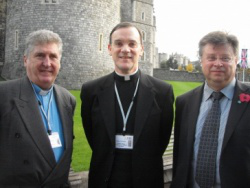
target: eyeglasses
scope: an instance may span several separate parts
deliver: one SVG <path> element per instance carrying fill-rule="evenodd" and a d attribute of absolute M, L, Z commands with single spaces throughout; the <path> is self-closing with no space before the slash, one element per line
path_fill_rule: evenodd
<path fill-rule="evenodd" d="M 218 59 L 222 62 L 224 63 L 228 63 L 232 61 L 233 58 L 232 58 L 228 56 L 224 56 L 217 58 L 216 56 L 209 56 L 205 57 L 206 60 L 210 62 L 218 61 L 216 60 Z"/>

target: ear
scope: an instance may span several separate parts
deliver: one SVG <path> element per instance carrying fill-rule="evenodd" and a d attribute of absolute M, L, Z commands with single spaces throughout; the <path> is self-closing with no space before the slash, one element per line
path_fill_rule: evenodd
<path fill-rule="evenodd" d="M 112 56 L 112 48 L 111 44 L 108 44 L 108 47 L 109 55 Z"/>
<path fill-rule="evenodd" d="M 24 67 L 28 66 L 27 65 L 27 58 L 28 60 L 27 56 L 24 55 L 23 58 L 24 63 Z"/>

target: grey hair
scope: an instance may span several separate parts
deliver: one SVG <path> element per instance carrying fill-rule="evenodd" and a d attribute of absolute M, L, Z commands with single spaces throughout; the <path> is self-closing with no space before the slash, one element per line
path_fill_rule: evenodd
<path fill-rule="evenodd" d="M 217 46 L 221 45 L 225 45 L 227 44 L 231 45 L 232 48 L 235 56 L 238 57 L 239 51 L 239 42 L 236 36 L 230 34 L 225 32 L 219 31 L 214 31 L 209 33 L 202 38 L 199 43 L 199 57 L 201 58 L 203 54 L 203 49 L 205 45 L 210 44 Z"/>
<path fill-rule="evenodd" d="M 62 49 L 63 45 L 62 40 L 58 34 L 53 32 L 52 31 L 43 29 L 44 30 L 38 30 L 31 33 L 27 36 L 25 43 L 25 48 L 24 55 L 27 56 L 29 55 L 32 50 L 34 50 L 34 47 L 41 44 L 54 43 L 58 45 L 58 50 L 59 48 L 60 57 L 62 54 Z"/>

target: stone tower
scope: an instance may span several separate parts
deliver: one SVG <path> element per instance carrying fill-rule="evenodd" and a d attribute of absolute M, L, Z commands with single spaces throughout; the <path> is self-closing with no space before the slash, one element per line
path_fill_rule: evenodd
<path fill-rule="evenodd" d="M 5 57 L 5 63 L 2 72 L 2 76 L 8 79 L 12 79 L 20 77 L 25 74 L 22 59 L 24 48 L 24 41 L 27 35 L 31 32 L 40 29 L 47 29 L 52 30 L 60 35 L 63 41 L 64 46 L 60 73 L 57 80 L 57 83 L 69 89 L 79 89 L 82 83 L 105 74 L 111 71 L 113 67 L 113 63 L 107 51 L 108 39 L 109 33 L 114 26 L 120 22 L 120 0 L 90 0 L 86 1 L 80 0 L 74 0 L 74 4 L 70 1 L 66 0 L 8 0 L 7 5 L 6 34 Z"/>
<path fill-rule="evenodd" d="M 121 21 L 127 21 L 132 22 L 136 25 L 142 30 L 143 36 L 144 51 L 144 55 L 139 63 L 139 67 L 141 68 L 143 72 L 145 72 L 150 75 L 152 75 L 153 69 L 156 62 L 155 35 L 156 28 L 155 17 L 153 14 L 154 9 L 153 8 L 153 0 L 122 0 L 121 3 Z"/>
<path fill-rule="evenodd" d="M 5 26 L 6 22 L 6 0 L 2 0 L 2 2 L 0 2 L 0 74 L 3 66 L 4 60 L 5 43 L 5 32 L 6 24 Z"/>
<path fill-rule="evenodd" d="M 57 83 L 69 89 L 79 89 L 83 82 L 97 78 L 113 71 L 114 65 L 113 61 L 108 53 L 107 47 L 109 40 L 109 33 L 115 25 L 122 21 L 130 21 L 135 23 L 139 28 L 143 30 L 144 36 L 145 55 L 140 63 L 140 67 L 142 71 L 152 75 L 154 59 L 154 43 L 155 23 L 153 13 L 153 0 L 143 0 L 139 1 L 131 0 L 74 0 L 74 2 L 67 0 L 0 0 L 0 42 L 0 75 L 6 79 L 13 79 L 22 77 L 25 73 L 23 62 L 24 43 L 26 37 L 30 32 L 41 29 L 49 29 L 59 34 L 63 41 L 63 54 L 61 62 L 61 69 L 56 82 Z M 1 74 L 1 62 L 3 62 L 3 68 Z"/>

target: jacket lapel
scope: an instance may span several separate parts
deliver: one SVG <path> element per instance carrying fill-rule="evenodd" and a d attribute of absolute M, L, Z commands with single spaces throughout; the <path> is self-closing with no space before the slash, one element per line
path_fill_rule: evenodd
<path fill-rule="evenodd" d="M 64 135 L 65 149 L 65 153 L 69 146 L 69 143 L 72 142 L 72 135 L 68 134 L 72 132 L 72 126 L 70 126 L 72 123 L 71 119 L 72 114 L 71 109 L 66 102 L 68 102 L 67 100 L 63 98 L 63 94 L 60 90 L 57 85 L 54 85 L 54 89 L 56 101 L 58 109 L 60 116 L 61 121 L 62 123 Z M 63 159 L 63 156 L 62 157 Z"/>
<path fill-rule="evenodd" d="M 55 158 L 46 132 L 44 128 L 43 122 L 38 106 L 38 102 L 35 95 L 32 87 L 27 77 L 23 79 L 22 78 L 20 87 L 21 92 L 20 93 L 20 99 L 15 99 L 15 102 L 18 110 L 31 137 L 43 156 L 51 167 L 54 167 L 56 164 Z"/>
<path fill-rule="evenodd" d="M 114 117 L 115 111 L 115 105 L 114 78 L 114 73 L 109 74 L 104 82 L 101 87 L 101 91 L 97 94 L 98 96 L 99 101 L 103 119 L 104 119 L 104 123 L 106 127 L 109 137 L 114 148 L 115 146 L 115 115 Z"/>
<path fill-rule="evenodd" d="M 138 90 L 137 97 L 135 122 L 134 133 L 134 145 L 136 144 L 144 126 L 149 115 L 155 96 L 155 95 L 152 90 L 152 86 L 143 73 L 141 73 L 139 87 L 138 85 Z"/>
<path fill-rule="evenodd" d="M 196 126 L 200 109 L 200 107 L 202 99 L 203 94 L 204 84 L 203 85 L 194 90 L 192 96 L 189 100 L 188 106 L 187 111 L 188 109 L 188 118 L 186 122 L 186 126 L 187 138 L 187 144 L 188 148 L 187 151 L 190 151 L 192 155 L 193 150 L 193 146 L 195 138 Z"/>
<path fill-rule="evenodd" d="M 237 81 L 236 83 L 235 90 L 230 110 L 228 117 L 225 133 L 222 147 L 222 151 L 226 146 L 230 138 L 238 124 L 239 124 L 240 120 L 244 113 L 249 103 L 244 102 L 239 104 L 238 102 L 239 100 L 239 95 L 242 93 L 249 93 L 248 88 L 244 85 L 242 84 Z"/>
<path fill-rule="evenodd" d="M 69 164 L 67 163 L 69 156 L 71 159 L 72 149 L 71 147 L 70 149 L 70 144 L 72 144 L 73 140 L 73 134 L 72 130 L 73 126 L 72 121 L 72 108 L 67 104 L 69 104 L 67 99 L 64 98 L 63 90 L 62 92 L 59 87 L 56 85 L 54 85 L 54 92 L 57 105 L 60 116 L 61 121 L 63 129 L 64 137 L 65 149 L 62 155 L 60 160 L 58 161 L 57 166 L 53 169 L 52 170 L 50 174 L 43 183 L 43 185 L 44 185 L 56 176 L 60 176 L 62 171 L 64 173 L 65 171 L 65 167 Z"/>

